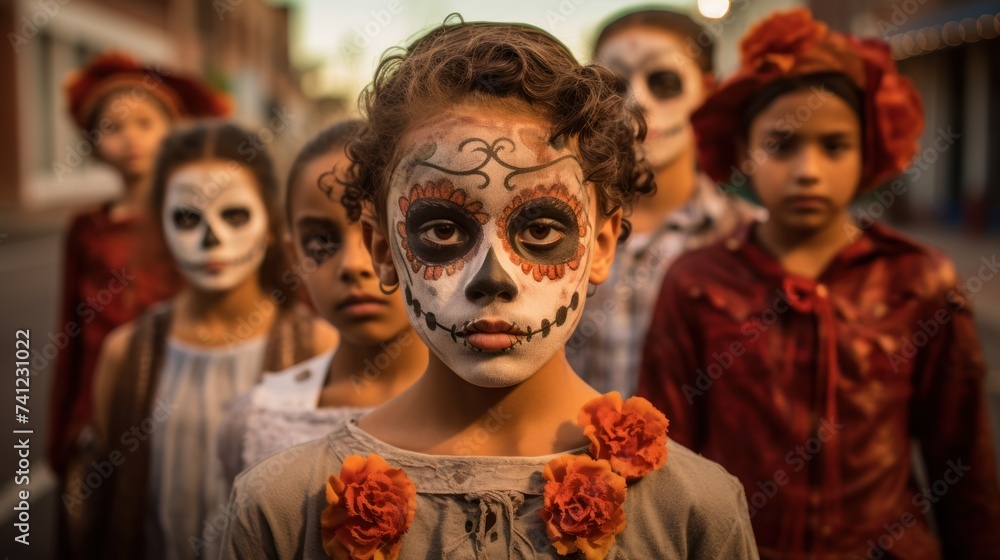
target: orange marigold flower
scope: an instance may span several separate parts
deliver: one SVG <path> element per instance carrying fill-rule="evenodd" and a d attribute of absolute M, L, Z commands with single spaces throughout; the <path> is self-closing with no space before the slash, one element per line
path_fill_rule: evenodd
<path fill-rule="evenodd" d="M 377 454 L 370 454 L 367 459 L 357 455 L 347 457 L 343 463 L 340 476 L 330 475 L 326 487 L 327 507 L 322 511 L 321 532 L 324 550 L 332 558 L 340 560 L 395 560 L 399 554 L 401 539 L 408 529 L 413 519 L 416 505 L 416 488 L 402 470 L 390 468 L 386 461 Z"/>
<path fill-rule="evenodd" d="M 608 462 L 584 456 L 562 455 L 547 463 L 542 475 L 547 482 L 544 491 L 544 506 L 540 513 L 551 543 L 560 555 L 568 555 L 580 551 L 587 560 L 600 560 L 605 558 L 616 540 L 616 535 L 624 529 L 626 524 L 624 511 L 622 507 L 626 496 L 626 480 L 613 472 Z"/>
<path fill-rule="evenodd" d="M 591 400 L 583 406 L 578 416 L 578 424 L 584 428 L 584 434 L 591 442 L 589 453 L 596 459 L 608 460 L 612 469 L 629 480 L 635 480 L 664 465 L 667 458 L 667 432 L 669 423 L 666 417 L 647 400 L 640 397 L 632 397 L 623 402 L 619 392 L 611 392 Z"/>

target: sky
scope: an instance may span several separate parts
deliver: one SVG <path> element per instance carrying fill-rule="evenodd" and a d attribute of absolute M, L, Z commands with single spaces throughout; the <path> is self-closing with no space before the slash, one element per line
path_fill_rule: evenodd
<path fill-rule="evenodd" d="M 389 47 L 405 45 L 423 31 L 441 23 L 449 13 L 460 12 L 466 21 L 512 21 L 528 23 L 545 29 L 563 41 L 581 60 L 586 61 L 599 24 L 609 16 L 633 6 L 649 6 L 650 2 L 631 2 L 618 0 L 292 0 L 298 11 L 293 30 L 293 56 L 299 67 L 314 69 L 305 85 L 310 95 L 337 95 L 353 100 L 362 87 L 370 81 L 380 55 Z M 697 11 L 695 0 L 672 0 L 655 5 L 692 13 Z"/>

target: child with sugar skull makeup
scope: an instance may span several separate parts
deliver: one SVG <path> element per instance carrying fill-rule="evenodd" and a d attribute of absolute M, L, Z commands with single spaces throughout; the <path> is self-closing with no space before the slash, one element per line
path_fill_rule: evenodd
<path fill-rule="evenodd" d="M 577 328 L 567 345 L 568 361 L 583 379 L 600 391 L 618 390 L 625 395 L 635 394 L 641 351 L 659 289 L 668 267 L 682 252 L 710 244 L 736 227 L 741 222 L 761 218 L 764 211 L 740 198 L 724 194 L 696 165 L 694 139 L 689 117 L 714 86 L 712 36 L 688 16 L 668 10 L 648 9 L 617 16 L 604 26 L 594 44 L 594 60 L 622 77 L 628 84 L 632 99 L 643 109 L 650 130 L 639 150 L 654 172 L 659 188 L 652 197 L 645 198 L 631 210 L 632 233 L 617 249 L 607 282 L 592 291 Z"/>
<path fill-rule="evenodd" d="M 554 558 L 580 555 L 590 558 L 756 558 L 744 496 L 737 481 L 719 467 L 672 443 L 667 448 L 667 419 L 641 399 L 622 400 L 616 392 L 602 396 L 583 382 L 566 363 L 564 347 L 585 303 L 588 282 L 598 283 L 606 276 L 622 224 L 621 206 L 646 188 L 634 154 L 635 137 L 645 132 L 639 113 L 624 104 L 624 84 L 604 68 L 580 65 L 563 45 L 542 30 L 518 24 L 445 22 L 399 53 L 386 55 L 360 100 L 369 127 L 347 150 L 352 161 L 349 203 L 363 219 L 364 234 L 382 285 L 402 292 L 411 323 L 431 351 L 427 370 L 411 387 L 362 418 L 342 421 L 327 437 L 274 455 L 239 475 L 231 496 L 224 558 Z"/>
<path fill-rule="evenodd" d="M 914 155 L 923 123 L 922 102 L 910 81 L 898 74 L 885 42 L 834 33 L 803 9 L 773 15 L 750 30 L 741 43 L 742 65 L 693 116 L 702 166 L 718 181 L 748 179 L 771 216 L 767 222 L 743 228 L 717 244 L 683 255 L 668 272 L 645 347 L 639 392 L 668 412 L 676 439 L 730 469 L 745 485 L 762 558 L 894 558 L 905 560 L 1000 558 L 1000 494 L 983 390 L 985 369 L 968 302 L 948 257 L 877 223 L 862 229 L 851 220 L 849 203 L 905 170 Z M 913 440 L 918 443 L 926 478 L 915 476 Z"/>
<path fill-rule="evenodd" d="M 289 269 L 280 246 L 282 232 L 276 181 L 270 159 L 264 151 L 249 155 L 242 148 L 254 140 L 251 134 L 230 123 L 206 122 L 169 135 L 161 147 L 152 187 L 152 203 L 175 263 L 190 283 L 176 297 L 108 335 L 102 350 L 95 388 L 95 426 L 101 453 L 117 466 L 99 490 L 103 512 L 99 529 L 104 531 L 102 558 L 191 558 L 218 555 L 219 531 L 229 487 L 216 453 L 216 433 L 230 402 L 252 388 L 264 370 L 280 370 L 331 348 L 337 335 L 326 322 L 309 314 L 281 278 Z"/>
<path fill-rule="evenodd" d="M 62 493 L 77 499 L 90 492 L 80 481 L 92 471 L 89 455 L 93 375 L 103 339 L 113 329 L 141 315 L 151 305 L 174 296 L 184 283 L 156 232 L 148 208 L 148 193 L 158 145 L 176 123 L 189 119 L 226 115 L 229 109 L 228 100 L 197 79 L 157 65 L 144 66 L 129 56 L 118 52 L 99 55 L 69 77 L 64 87 L 70 116 L 84 136 L 76 148 L 115 170 L 124 185 L 122 196 L 73 217 L 66 233 L 60 325 L 67 331 L 59 335 L 50 406 L 48 450 L 49 463 L 60 478 Z M 80 539 L 89 521 L 78 507 L 69 515 L 66 508 L 59 508 L 60 558 L 73 558 L 88 548 Z M 60 179 L 82 171 L 59 162 L 55 169 Z"/>
<path fill-rule="evenodd" d="M 303 147 L 292 164 L 286 185 L 285 216 L 290 238 L 286 252 L 295 259 L 295 270 L 302 271 L 296 280 L 305 286 L 318 312 L 335 326 L 340 338 L 338 347 L 280 372 L 266 374 L 259 385 L 233 404 L 219 433 L 219 452 L 230 480 L 252 464 L 283 449 L 324 436 L 339 420 L 366 412 L 406 388 L 425 371 L 428 351 L 407 319 L 402 294 L 381 294 L 368 250 L 363 243 L 360 224 L 350 218 L 341 200 L 345 193 L 344 174 L 350 164 L 345 151 L 346 144 L 360 133 L 363 122 L 349 119 L 329 126 Z"/>

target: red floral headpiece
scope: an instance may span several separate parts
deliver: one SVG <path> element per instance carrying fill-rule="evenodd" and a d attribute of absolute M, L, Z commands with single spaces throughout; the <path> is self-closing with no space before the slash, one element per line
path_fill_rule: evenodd
<path fill-rule="evenodd" d="M 862 39 L 828 30 L 827 25 L 813 19 L 809 10 L 801 8 L 775 14 L 754 26 L 741 41 L 741 64 L 737 71 L 717 88 L 691 117 L 697 138 L 700 165 L 708 175 L 718 182 L 728 182 L 739 162 L 736 139 L 742 113 L 752 98 L 766 86 L 778 79 L 833 72 L 844 74 L 862 92 L 865 116 L 863 135 L 864 149 L 860 191 L 871 190 L 906 169 L 918 148 L 918 138 L 924 127 L 923 103 L 911 81 L 898 73 L 887 43 L 876 39 Z"/>
<path fill-rule="evenodd" d="M 201 81 L 191 77 L 176 74 L 157 66 L 143 67 L 133 58 L 125 54 L 113 52 L 99 55 L 86 66 L 71 73 L 66 80 L 65 87 L 70 113 L 76 124 L 82 129 L 87 127 L 90 117 L 100 101 L 109 93 L 116 90 L 128 90 L 137 88 L 137 95 L 148 95 L 158 100 L 173 118 L 223 117 L 230 113 L 231 107 L 227 96 L 214 91 Z"/>

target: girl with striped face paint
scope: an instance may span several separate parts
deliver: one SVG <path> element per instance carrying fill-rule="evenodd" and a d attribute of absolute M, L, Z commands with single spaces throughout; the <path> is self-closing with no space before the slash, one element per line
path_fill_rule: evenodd
<path fill-rule="evenodd" d="M 520 383 L 561 352 L 582 311 L 595 241 L 596 204 L 584 179 L 579 158 L 565 141 L 548 141 L 551 132 L 539 119 L 523 116 L 487 116 L 470 106 L 456 108 L 412 131 L 401 164 L 392 178 L 387 201 L 390 242 L 411 320 L 424 342 L 436 352 L 441 361 L 469 383 L 484 387 L 504 387 Z"/>

